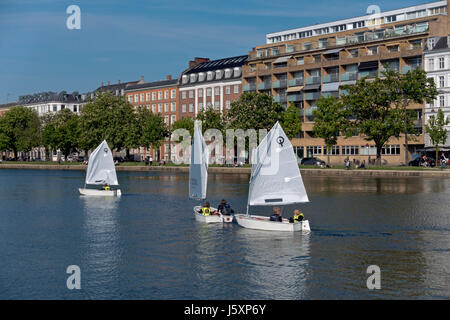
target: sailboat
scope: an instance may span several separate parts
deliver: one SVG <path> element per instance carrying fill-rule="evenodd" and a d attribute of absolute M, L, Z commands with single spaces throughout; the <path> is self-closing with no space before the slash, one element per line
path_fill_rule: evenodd
<path fill-rule="evenodd" d="M 193 200 L 197 200 L 201 201 L 206 200 L 208 171 L 208 160 L 209 160 L 207 147 L 200 128 L 200 121 L 195 121 L 194 128 L 194 136 L 193 143 L 191 147 L 191 154 L 189 174 L 189 198 Z M 203 206 L 195 206 L 193 209 L 195 220 L 206 223 L 214 223 L 223 222 L 222 216 L 216 208 L 211 208 L 211 212 L 217 211 L 219 215 L 212 215 L 206 216 L 199 213 L 202 207 Z"/>
<path fill-rule="evenodd" d="M 121 196 L 121 189 L 103 190 L 92 188 L 86 188 L 86 185 L 103 185 L 107 184 L 110 186 L 119 186 L 111 150 L 105 140 L 92 152 L 89 159 L 84 188 L 79 188 L 80 195 L 91 196 Z"/>
<path fill-rule="evenodd" d="M 249 206 L 278 206 L 309 202 L 292 145 L 278 122 L 277 122 L 257 147 L 252 153 L 252 165 L 246 214 L 236 214 L 235 217 L 238 224 L 243 227 L 252 229 L 274 231 L 310 231 L 309 221 L 305 220 L 297 223 L 290 223 L 288 219 L 283 218 L 283 222 L 271 221 L 269 217 L 263 216 L 249 215 Z"/>

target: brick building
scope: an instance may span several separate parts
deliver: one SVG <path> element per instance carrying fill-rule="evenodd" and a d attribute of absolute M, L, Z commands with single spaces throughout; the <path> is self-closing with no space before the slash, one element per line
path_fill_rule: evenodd
<path fill-rule="evenodd" d="M 276 101 L 286 105 L 292 102 L 300 109 L 303 123 L 301 134 L 292 141 L 299 158 L 315 156 L 326 160 L 329 151 L 332 164 L 342 164 L 345 158 L 368 161 L 369 157 L 376 157 L 376 150 L 373 141 L 367 141 L 361 136 L 355 136 L 347 139 L 339 137 L 337 146 L 330 151 L 325 150 L 323 139 L 314 137 L 313 131 L 314 119 L 312 112 L 316 107 L 315 102 L 323 95 L 338 95 L 344 93 L 340 86 L 347 84 L 353 84 L 362 77 L 374 78 L 380 76 L 383 69 L 389 67 L 404 73 L 415 68 L 423 68 L 423 56 L 428 38 L 446 37 L 449 33 L 447 1 L 439 1 L 380 13 L 375 16 L 367 15 L 268 34 L 266 38 L 266 44 L 254 48 L 249 53 L 248 65 L 243 67 L 243 90 L 263 92 L 273 96 Z M 382 151 L 384 163 L 399 164 L 404 163 L 405 153 L 404 137 L 390 139 Z M 408 156 L 415 155 L 424 145 L 424 125 L 423 121 L 424 105 L 416 104 L 407 107 L 414 110 L 417 116 L 416 127 L 421 134 L 408 144 Z"/>

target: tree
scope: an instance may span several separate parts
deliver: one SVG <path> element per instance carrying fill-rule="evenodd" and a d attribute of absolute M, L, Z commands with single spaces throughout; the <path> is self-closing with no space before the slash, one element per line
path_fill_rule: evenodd
<path fill-rule="evenodd" d="M 182 117 L 182 118 L 174 122 L 171 129 L 172 133 L 176 130 L 179 129 L 185 129 L 189 131 L 191 137 L 193 137 L 194 133 L 194 120 L 191 118 L 186 117 Z"/>
<path fill-rule="evenodd" d="M 324 140 L 327 150 L 327 160 L 329 166 L 330 164 L 330 154 L 332 147 L 337 144 L 337 140 L 340 135 L 346 128 L 348 113 L 339 99 L 333 96 L 326 97 L 322 96 L 319 100 L 316 101 L 317 109 L 313 111 L 314 121 L 313 133 Z"/>
<path fill-rule="evenodd" d="M 47 160 L 51 158 L 51 154 L 50 151 L 58 148 L 55 146 L 54 139 L 53 140 L 55 128 L 53 124 L 54 113 L 46 113 L 40 117 L 41 125 L 41 142 L 45 149 L 46 157 Z"/>
<path fill-rule="evenodd" d="M 245 92 L 240 97 L 240 99 L 231 103 L 231 108 L 226 114 L 228 125 L 229 123 L 230 128 L 246 130 L 251 129 L 265 129 L 270 130 L 277 121 L 281 122 L 284 110 L 284 107 L 280 104 L 274 102 L 272 97 L 266 94 L 254 92 Z"/>
<path fill-rule="evenodd" d="M 404 75 L 392 69 L 388 69 L 382 73 L 388 85 L 392 90 L 392 95 L 391 96 L 395 105 L 403 111 L 404 115 L 404 125 L 403 132 L 405 136 L 405 164 L 408 163 L 408 132 L 415 132 L 414 127 L 411 123 L 413 117 L 412 113 L 407 111 L 407 106 L 413 103 L 419 104 L 430 103 L 434 101 L 438 94 L 433 78 L 428 78 L 426 72 L 417 68 L 412 71 L 409 71 Z"/>
<path fill-rule="evenodd" d="M 341 97 L 343 104 L 349 113 L 356 120 L 347 120 L 346 125 L 346 136 L 350 136 L 352 132 L 356 131 L 364 135 L 366 140 L 374 140 L 377 151 L 377 164 L 381 165 L 381 151 L 386 142 L 392 137 L 399 137 L 404 130 L 405 114 L 401 108 L 397 108 L 394 103 L 396 100 L 391 87 L 392 83 L 383 79 L 377 78 L 371 82 L 364 78 L 357 81 L 355 85 L 347 85 L 342 88 L 349 93 Z"/>
<path fill-rule="evenodd" d="M 202 133 L 203 133 L 209 129 L 216 129 L 222 132 L 223 135 L 226 125 L 225 119 L 222 113 L 217 112 L 213 111 L 215 110 L 211 107 L 205 111 L 199 112 L 197 115 L 196 120 L 198 120 L 202 121 Z"/>
<path fill-rule="evenodd" d="M 302 130 L 302 122 L 300 116 L 300 109 L 298 108 L 291 102 L 291 103 L 288 108 L 284 111 L 282 116 L 281 123 L 283 129 L 288 138 L 291 139 L 297 136 Z"/>
<path fill-rule="evenodd" d="M 107 140 L 112 149 L 119 151 L 125 148 L 128 156 L 129 149 L 137 147 L 139 142 L 139 127 L 137 123 L 137 119 L 132 106 L 122 96 L 116 96 L 108 92 L 101 92 L 96 95 L 96 99 L 89 102 L 83 107 L 80 119 L 80 128 L 81 132 L 80 141 L 80 147 L 86 151 L 94 148 L 104 140 Z"/>
<path fill-rule="evenodd" d="M 66 160 L 67 161 L 69 155 L 77 150 L 79 146 L 80 129 L 79 122 L 79 116 L 68 109 L 63 109 L 55 114 L 44 126 L 42 131 L 43 141 L 49 146 L 54 149 L 60 149 Z"/>
<path fill-rule="evenodd" d="M 10 109 L 0 118 L 0 147 L 4 150 L 12 150 L 14 155 L 14 159 L 17 159 L 17 155 L 18 151 L 29 152 L 33 148 L 39 146 L 41 141 L 40 130 L 40 123 L 38 115 L 36 111 L 22 106 L 18 106 Z"/>
<path fill-rule="evenodd" d="M 447 138 L 447 131 L 445 128 L 450 122 L 450 118 L 444 118 L 444 114 L 442 109 L 438 109 L 437 116 L 433 115 L 431 116 L 425 126 L 426 130 L 430 137 L 431 143 L 435 146 L 436 154 L 436 163 L 438 159 L 439 145 L 445 145 Z"/>
<path fill-rule="evenodd" d="M 147 148 L 151 145 L 153 149 L 158 150 L 161 145 L 161 141 L 165 138 L 169 136 L 169 131 L 160 113 L 154 114 L 148 109 L 143 107 L 139 107 L 137 111 L 137 120 L 140 134 L 139 141 L 139 145 Z"/>

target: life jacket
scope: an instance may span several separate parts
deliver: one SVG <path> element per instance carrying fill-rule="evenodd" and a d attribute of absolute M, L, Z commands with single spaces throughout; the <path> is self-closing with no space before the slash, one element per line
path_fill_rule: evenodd
<path fill-rule="evenodd" d="M 300 215 L 294 215 L 294 223 L 296 223 L 301 222 L 304 218 L 304 217 L 303 213 L 298 214 Z M 300 221 L 299 218 L 302 218 Z"/>
<path fill-rule="evenodd" d="M 112 189 L 108 186 L 105 186 L 102 188 L 106 191 L 110 191 Z"/>
<path fill-rule="evenodd" d="M 203 207 L 201 210 L 201 214 L 207 216 L 211 215 L 211 208 L 207 207 Z"/>

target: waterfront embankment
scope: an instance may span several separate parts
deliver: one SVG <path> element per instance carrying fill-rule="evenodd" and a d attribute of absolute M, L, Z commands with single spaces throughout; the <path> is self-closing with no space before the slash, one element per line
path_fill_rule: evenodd
<path fill-rule="evenodd" d="M 365 177 L 415 177 L 438 178 L 450 178 L 450 170 L 428 169 L 424 169 L 420 170 L 416 169 L 399 168 L 398 170 L 391 168 L 385 170 L 381 169 L 351 169 L 353 170 L 325 168 L 327 169 L 313 168 L 301 168 L 302 175 L 326 176 Z M 23 164 L 1 163 L 0 169 L 21 169 L 44 170 L 86 170 L 86 166 L 74 164 L 60 164 Z M 189 172 L 189 166 L 145 166 L 125 165 L 123 166 L 117 166 L 117 171 L 140 172 Z M 251 168 L 247 167 L 217 167 L 211 166 L 208 171 L 211 173 L 250 174 Z"/>

